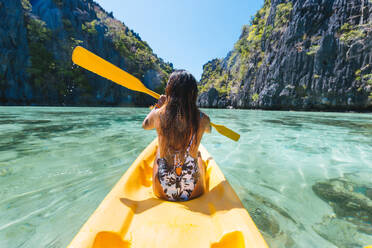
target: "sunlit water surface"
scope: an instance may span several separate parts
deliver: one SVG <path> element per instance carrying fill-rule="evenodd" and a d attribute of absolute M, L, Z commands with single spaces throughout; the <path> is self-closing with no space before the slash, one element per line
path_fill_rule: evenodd
<path fill-rule="evenodd" d="M 144 108 L 104 108 L 0 107 L 0 247 L 65 247 L 121 176 L 145 147 L 156 137 L 155 131 L 143 131 L 140 125 L 149 110 Z M 272 247 L 336 247 L 334 240 L 340 234 L 338 230 L 320 233 L 317 228 L 327 216 L 333 216 L 333 210 L 327 203 L 316 196 L 312 190 L 312 185 L 316 182 L 334 178 L 352 177 L 372 187 L 372 114 L 283 112 L 240 110 L 204 110 L 215 123 L 223 124 L 240 133 L 242 137 L 237 144 L 214 132 L 205 135 L 202 142 L 215 159 L 243 202 L 256 201 L 257 205 L 252 211 L 263 210 L 274 223 L 268 224 L 265 236 Z M 372 235 L 355 232 L 355 248 L 364 244 L 372 244 Z"/>

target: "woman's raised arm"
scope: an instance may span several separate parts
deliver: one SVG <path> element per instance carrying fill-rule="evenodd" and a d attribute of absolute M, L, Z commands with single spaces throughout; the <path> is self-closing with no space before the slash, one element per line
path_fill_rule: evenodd
<path fill-rule="evenodd" d="M 157 115 L 158 109 L 162 107 L 166 101 L 166 97 L 165 95 L 161 95 L 159 99 L 158 98 L 158 102 L 152 110 L 147 116 L 144 120 L 142 124 L 142 126 L 145 130 L 149 130 L 155 128 L 155 119 Z"/>

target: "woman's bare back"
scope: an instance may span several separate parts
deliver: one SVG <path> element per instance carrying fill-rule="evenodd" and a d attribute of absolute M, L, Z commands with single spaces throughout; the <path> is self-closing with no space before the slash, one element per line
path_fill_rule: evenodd
<path fill-rule="evenodd" d="M 199 126 L 196 133 L 190 135 L 188 144 L 185 148 L 177 144 L 173 144 L 173 147 L 169 147 L 168 142 L 169 137 L 165 137 L 161 131 L 162 114 L 164 116 L 165 106 L 164 104 L 161 108 L 153 110 L 146 118 L 143 123 L 143 128 L 148 129 L 155 128 L 158 134 L 158 140 L 159 146 L 153 170 L 153 189 L 156 196 L 163 199 L 176 201 L 183 200 L 188 200 L 196 197 L 202 194 L 205 190 L 205 167 L 198 151 L 199 145 L 204 132 L 210 132 L 210 121 L 208 116 L 200 112 L 200 117 Z"/>

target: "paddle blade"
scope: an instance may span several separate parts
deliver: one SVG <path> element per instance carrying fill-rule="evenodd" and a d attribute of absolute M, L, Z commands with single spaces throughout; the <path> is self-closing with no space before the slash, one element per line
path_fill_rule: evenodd
<path fill-rule="evenodd" d="M 81 46 L 77 46 L 74 50 L 72 56 L 72 61 L 76 64 L 88 70 L 112 81 L 131 90 L 142 92 L 150 95 L 157 99 L 161 96 L 160 95 L 148 89 L 144 86 L 140 80 L 128 73 L 114 65 L 94 54 L 89 51 Z"/>
<path fill-rule="evenodd" d="M 232 130 L 222 125 L 218 125 L 218 124 L 211 123 L 212 126 L 221 134 L 235 141 L 238 141 L 240 139 L 240 135 Z"/>

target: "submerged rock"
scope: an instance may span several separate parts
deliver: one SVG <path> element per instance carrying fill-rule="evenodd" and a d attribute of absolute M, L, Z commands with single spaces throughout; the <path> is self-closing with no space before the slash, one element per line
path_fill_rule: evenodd
<path fill-rule="evenodd" d="M 364 245 L 372 243 L 372 194 L 371 196 L 372 187 L 366 184 L 353 182 L 347 178 L 338 178 L 316 183 L 315 183 L 312 188 L 315 194 L 328 203 L 333 209 L 336 215 L 332 216 L 324 216 L 322 222 L 313 226 L 313 229 L 321 236 L 334 244 L 338 247 L 363 247 Z"/>
<path fill-rule="evenodd" d="M 351 217 L 355 218 L 361 222 L 366 222 L 372 225 L 372 199 L 369 195 L 372 189 L 367 186 L 363 185 L 359 185 L 355 183 L 347 181 L 341 178 L 342 179 L 332 179 L 328 181 L 324 182 L 319 182 L 313 185 L 312 189 L 317 195 L 328 203 L 333 209 L 338 217 Z"/>
<path fill-rule="evenodd" d="M 372 244 L 372 233 L 368 233 L 364 232 L 356 225 L 343 219 L 336 218 L 329 216 L 325 216 L 320 224 L 319 222 L 313 226 L 313 230 L 317 233 L 322 237 L 332 243 L 336 246 L 340 248 L 358 248 L 363 247 L 369 244 Z"/>
<path fill-rule="evenodd" d="M 246 197 L 242 199 L 243 204 L 248 211 L 254 222 L 259 229 L 262 233 L 266 241 L 273 247 L 296 247 L 296 243 L 288 233 L 283 230 L 280 225 L 278 220 L 274 213 L 278 214 L 286 219 L 291 222 L 297 224 L 295 220 L 284 210 L 274 204 L 268 199 L 264 197 L 251 192 L 245 190 Z"/>
<path fill-rule="evenodd" d="M 255 204 L 254 202 L 247 199 L 243 199 L 244 204 L 246 208 L 250 210 L 249 212 L 253 220 L 259 229 L 263 231 L 272 237 L 276 237 L 280 232 L 280 227 L 275 217 L 269 214 L 264 210 L 263 211 L 262 207 L 259 207 L 257 203 Z"/>

